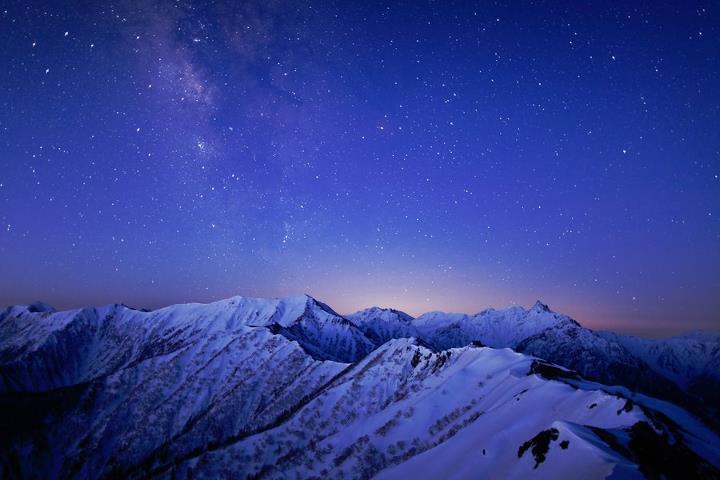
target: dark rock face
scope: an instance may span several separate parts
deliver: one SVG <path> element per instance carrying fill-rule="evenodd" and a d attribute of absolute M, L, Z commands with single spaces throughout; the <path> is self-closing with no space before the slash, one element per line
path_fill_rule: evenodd
<path fill-rule="evenodd" d="M 564 369 L 546 362 L 536 360 L 532 363 L 529 374 L 537 374 L 547 379 L 580 379 L 581 377 L 574 371 Z"/>
<path fill-rule="evenodd" d="M 546 460 L 545 459 L 550 447 L 550 443 L 556 441 L 559 435 L 559 430 L 552 428 L 540 432 L 531 439 L 521 445 L 518 450 L 518 458 L 521 458 L 529 448 L 535 460 L 534 470 L 535 469 Z"/>
<path fill-rule="evenodd" d="M 683 480 L 691 478 L 706 479 L 715 479 L 720 478 L 720 469 L 709 463 L 687 447 L 680 436 L 671 436 L 667 430 L 660 434 L 647 422 L 641 420 L 628 429 L 617 431 L 593 428 L 594 433 L 608 446 L 629 460 L 637 464 L 640 470 L 646 478 L 656 479 Z M 666 417 L 660 426 L 674 429 L 679 427 Z"/>

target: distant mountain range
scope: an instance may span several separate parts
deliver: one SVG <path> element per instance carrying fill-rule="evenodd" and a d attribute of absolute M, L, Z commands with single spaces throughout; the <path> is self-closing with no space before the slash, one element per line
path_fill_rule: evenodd
<path fill-rule="evenodd" d="M 59 312 L 43 303 L 10 307 L 0 314 L 0 466 L 0 478 L 526 478 L 720 478 L 720 438 L 717 433 L 720 375 L 720 334 L 699 332 L 660 341 L 593 331 L 537 302 L 532 308 L 489 309 L 473 315 L 432 312 L 415 318 L 396 310 L 373 307 L 344 317 L 310 296 L 302 295 L 279 299 L 233 298 L 209 304 L 184 304 L 148 311 L 116 305 Z"/>
<path fill-rule="evenodd" d="M 415 319 L 400 311 L 375 307 L 358 312 L 346 317 L 378 344 L 391 338 L 417 337 L 436 350 L 466 346 L 474 342 L 495 348 L 508 348 L 542 358 L 576 371 L 586 378 L 610 385 L 622 385 L 632 389 L 677 402 L 716 418 L 720 404 L 720 333 L 698 332 L 678 337 L 657 340 L 645 339 L 608 332 L 596 332 L 583 327 L 570 317 L 551 311 L 548 306 L 539 301 L 529 310 L 517 306 L 502 310 L 488 309 L 474 315 L 437 312 L 426 313 Z"/>

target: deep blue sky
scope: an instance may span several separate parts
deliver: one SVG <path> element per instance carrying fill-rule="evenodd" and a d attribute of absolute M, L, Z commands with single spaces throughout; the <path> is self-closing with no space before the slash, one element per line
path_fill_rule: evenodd
<path fill-rule="evenodd" d="M 102 5 L 98 2 L 5 2 L 0 9 L 0 305 L 43 300 L 61 307 L 116 302 L 149 307 L 184 301 L 206 301 L 233 295 L 278 296 L 304 291 L 345 312 L 376 304 L 404 309 L 414 314 L 435 309 L 473 312 L 488 306 L 531 305 L 537 297 L 589 326 L 658 335 L 697 328 L 720 329 L 720 5 L 716 2 L 456 2 L 185 2 L 138 0 Z"/>

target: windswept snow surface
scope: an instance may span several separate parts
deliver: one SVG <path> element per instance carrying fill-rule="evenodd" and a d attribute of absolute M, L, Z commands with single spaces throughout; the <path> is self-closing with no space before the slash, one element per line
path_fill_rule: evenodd
<path fill-rule="evenodd" d="M 0 423 L 0 478 L 409 478 L 639 478 L 656 475 L 673 478 L 718 477 L 720 438 L 700 421 L 680 407 L 619 387 L 590 382 L 574 372 L 505 347 L 541 350 L 544 341 L 566 348 L 587 363 L 610 354 L 625 361 L 625 348 L 602 336 L 607 345 L 597 350 L 595 334 L 539 303 L 530 309 L 488 310 L 474 316 L 433 313 L 416 319 L 395 310 L 373 308 L 345 318 L 311 297 L 303 295 L 280 299 L 232 298 L 210 304 L 176 305 L 151 312 L 118 305 L 59 312 L 44 304 L 10 307 L 0 315 Z M 549 357 L 558 354 L 548 346 Z"/>

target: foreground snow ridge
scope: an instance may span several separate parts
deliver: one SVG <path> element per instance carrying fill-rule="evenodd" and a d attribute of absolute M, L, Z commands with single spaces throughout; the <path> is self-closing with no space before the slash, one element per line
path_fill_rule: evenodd
<path fill-rule="evenodd" d="M 44 304 L 13 306 L 0 313 L 0 429 L 0 478 L 341 478 L 354 479 L 457 478 L 719 478 L 720 439 L 715 432 L 714 414 L 704 397 L 685 393 L 697 378 L 714 380 L 719 338 L 697 334 L 657 343 L 589 330 L 539 302 L 529 309 L 486 310 L 475 315 L 430 313 L 415 319 L 400 311 L 376 307 L 344 317 L 310 296 L 302 295 L 279 299 L 236 297 L 209 304 L 185 304 L 147 311 L 116 305 L 59 312 Z M 683 407 L 639 392 L 675 398 Z M 705 352 L 700 360 L 686 349 Z"/>

